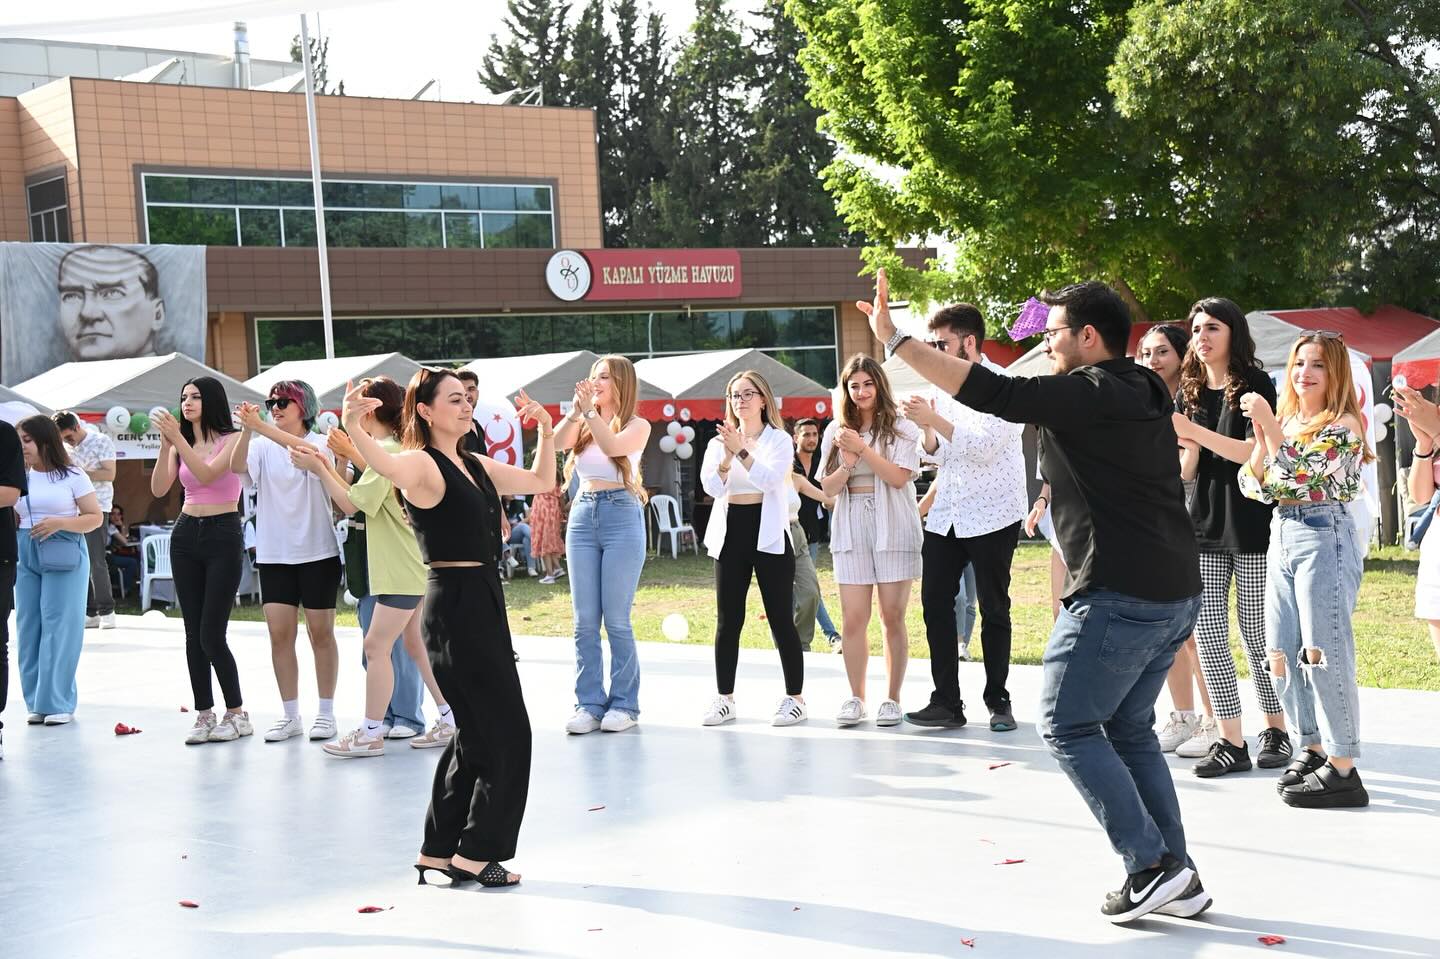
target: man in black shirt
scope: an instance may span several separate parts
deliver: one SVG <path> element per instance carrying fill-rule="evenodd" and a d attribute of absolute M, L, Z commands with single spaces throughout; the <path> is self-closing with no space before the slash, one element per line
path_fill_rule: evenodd
<path fill-rule="evenodd" d="M 20 440 L 14 426 L 0 419 L 0 715 L 5 708 L 8 691 L 8 620 L 14 604 L 14 588 L 18 558 L 14 505 L 27 490 L 27 477 Z M 3 758 L 3 720 L 0 720 L 0 758 Z"/>
<path fill-rule="evenodd" d="M 465 434 L 462 441 L 465 451 L 481 455 L 488 455 L 487 446 L 479 426 L 474 420 L 472 414 L 472 420 L 470 428 Z M 472 407 L 472 412 L 478 400 L 478 375 L 472 370 L 461 369 L 456 371 L 456 377 L 463 383 L 467 401 Z"/>
<path fill-rule="evenodd" d="M 1068 568 L 1061 609 L 1046 650 L 1039 728 L 1053 755 L 1087 802 L 1127 866 L 1123 888 L 1107 896 L 1101 912 L 1113 922 L 1127 922 L 1156 910 L 1191 917 L 1211 905 L 1189 858 L 1173 780 L 1154 733 L 1154 704 L 1177 650 L 1195 626 L 1202 590 L 1194 532 L 1183 499 L 1170 397 L 1160 377 L 1125 357 L 1131 322 L 1128 307 L 1114 291 L 1098 281 L 1076 284 L 1041 298 L 1051 307 L 1043 337 L 1055 376 L 1010 378 L 931 348 L 896 331 L 887 311 L 888 284 L 881 270 L 874 304 L 860 303 L 876 336 L 925 378 L 975 410 L 1039 427 L 1041 470 L 1053 489 L 1052 519 Z"/>
<path fill-rule="evenodd" d="M 820 422 L 813 418 L 803 418 L 796 421 L 793 428 L 796 452 L 792 467 L 796 489 L 801 498 L 799 521 L 805 534 L 812 563 L 817 562 L 820 544 L 829 542 L 829 514 L 826 506 L 828 499 L 820 489 L 818 475 L 821 465 L 818 452 L 821 430 Z M 840 635 L 827 610 L 822 597 L 817 608 L 816 621 L 834 650 L 838 647 Z M 802 635 L 811 635 L 802 629 Z"/>

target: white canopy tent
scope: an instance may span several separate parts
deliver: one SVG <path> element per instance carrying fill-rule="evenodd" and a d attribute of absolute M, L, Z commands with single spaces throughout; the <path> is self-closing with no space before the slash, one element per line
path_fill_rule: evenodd
<path fill-rule="evenodd" d="M 366 377 L 388 376 L 404 388 L 422 365 L 399 353 L 282 362 L 247 380 L 245 384 L 263 397 L 267 396 L 274 383 L 285 380 L 298 380 L 308 383 L 316 393 L 320 409 L 338 411 L 342 405 L 347 382 L 357 382 Z"/>
<path fill-rule="evenodd" d="M 522 388 L 530 398 L 551 409 L 552 414 L 567 412 L 572 401 L 576 382 L 588 377 L 599 356 L 587 349 L 534 355 L 477 359 L 461 368 L 477 373 L 482 389 L 512 399 Z M 650 419 L 659 418 L 659 407 L 671 399 L 669 394 L 641 376 L 638 383 L 637 411 L 640 416 Z"/>
<path fill-rule="evenodd" d="M 0 419 L 13 425 L 30 416 L 39 414 L 50 415 L 53 411 L 23 396 L 17 392 L 5 386 L 0 386 Z"/>
<path fill-rule="evenodd" d="M 673 397 L 674 410 L 664 414 L 667 419 L 683 408 L 691 410 L 691 419 L 718 419 L 724 415 L 724 393 L 729 380 L 740 371 L 754 370 L 766 379 L 785 417 L 828 416 L 833 395 L 830 389 L 760 351 L 753 349 L 736 349 L 651 358 L 636 362 L 636 373 Z"/>

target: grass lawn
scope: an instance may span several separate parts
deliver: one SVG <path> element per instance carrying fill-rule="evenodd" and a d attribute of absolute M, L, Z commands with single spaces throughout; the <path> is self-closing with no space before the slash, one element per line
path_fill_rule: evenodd
<path fill-rule="evenodd" d="M 1354 619 L 1361 685 L 1440 691 L 1440 666 L 1424 623 L 1411 618 L 1418 554 L 1390 546 L 1370 553 Z M 690 626 L 686 643 L 710 644 L 714 634 L 713 561 L 691 554 L 672 561 L 668 556 L 648 558 L 633 611 L 633 625 L 639 639 L 662 641 L 661 621 L 673 611 L 685 615 Z M 1013 663 L 1039 664 L 1050 627 L 1048 572 L 1049 546 L 1021 543 L 1012 568 Z M 569 637 L 573 630 L 568 577 L 549 587 L 522 575 L 505 586 L 512 629 L 517 633 Z M 757 588 L 751 588 L 742 645 L 768 649 L 771 644 Z M 911 656 L 928 658 L 917 583 L 907 613 Z M 838 623 L 839 605 L 828 553 L 821 551 L 819 572 L 827 607 Z M 1241 676 L 1249 676 L 1232 613 L 1232 644 Z M 232 618 L 254 620 L 263 618 L 256 606 L 237 607 Z M 872 653 L 880 653 L 879 618 L 872 618 L 869 635 Z M 354 609 L 341 606 L 340 624 L 357 626 Z M 971 650 L 979 657 L 978 624 Z"/>

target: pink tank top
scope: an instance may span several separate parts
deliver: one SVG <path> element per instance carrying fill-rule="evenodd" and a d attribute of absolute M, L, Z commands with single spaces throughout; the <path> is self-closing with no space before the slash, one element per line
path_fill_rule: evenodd
<path fill-rule="evenodd" d="M 185 503 L 195 505 L 236 505 L 241 491 L 241 481 L 239 475 L 229 470 L 222 472 L 215 480 L 208 484 L 201 484 L 181 458 L 178 468 L 178 476 L 185 493 Z M 221 452 L 226 451 L 222 443 Z M 214 456 L 207 463 L 213 462 Z"/>

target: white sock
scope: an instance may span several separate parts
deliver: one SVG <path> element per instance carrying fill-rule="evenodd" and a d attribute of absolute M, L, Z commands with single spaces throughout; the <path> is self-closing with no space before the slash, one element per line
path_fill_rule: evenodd
<path fill-rule="evenodd" d="M 286 719 L 293 719 L 297 720 L 300 718 L 298 700 L 287 700 L 282 703 Z"/>
<path fill-rule="evenodd" d="M 442 705 L 439 709 L 439 721 L 449 726 L 455 726 L 452 710 L 448 704 Z"/>
<path fill-rule="evenodd" d="M 328 717 L 333 719 L 334 715 L 334 699 L 330 699 L 320 698 L 318 709 L 320 717 Z"/>
<path fill-rule="evenodd" d="M 1186 720 L 1191 720 L 1196 718 L 1196 713 L 1192 710 L 1178 710 L 1177 712 L 1181 719 Z"/>
<path fill-rule="evenodd" d="M 372 720 L 367 717 L 363 720 L 363 731 L 366 738 L 377 738 L 383 725 L 383 720 Z"/>

